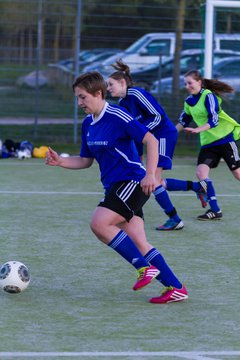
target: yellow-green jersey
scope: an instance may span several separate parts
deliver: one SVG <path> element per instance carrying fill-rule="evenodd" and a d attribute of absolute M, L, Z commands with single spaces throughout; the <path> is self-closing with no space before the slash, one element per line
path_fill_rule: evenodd
<path fill-rule="evenodd" d="M 185 101 L 184 106 L 184 110 L 180 117 L 179 122 L 182 126 L 187 127 L 192 120 L 196 123 L 198 127 L 202 126 L 207 123 L 210 125 L 210 129 L 200 132 L 200 140 L 201 146 L 205 146 L 214 143 L 214 145 L 229 142 L 230 137 L 235 141 L 240 139 L 240 125 L 232 118 L 222 110 L 221 105 L 222 99 L 213 94 L 210 90 L 206 89 L 201 89 L 200 93 L 196 95 L 190 95 Z"/>

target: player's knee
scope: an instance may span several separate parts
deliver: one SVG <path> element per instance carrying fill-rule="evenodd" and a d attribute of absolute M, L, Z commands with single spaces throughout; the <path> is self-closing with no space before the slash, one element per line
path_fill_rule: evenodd
<path fill-rule="evenodd" d="M 93 233 L 98 237 L 100 234 L 100 229 L 102 228 L 102 224 L 100 224 L 97 218 L 93 217 L 91 220 L 90 225 L 90 227 Z"/>
<path fill-rule="evenodd" d="M 205 179 L 206 178 L 205 174 L 201 169 L 197 169 L 196 172 L 196 176 L 200 181 Z"/>
<path fill-rule="evenodd" d="M 166 189 L 166 183 L 165 179 L 161 179 L 160 184 L 161 185 Z"/>
<path fill-rule="evenodd" d="M 237 169 L 233 171 L 232 170 L 233 175 L 236 179 L 240 181 L 240 168 Z"/>

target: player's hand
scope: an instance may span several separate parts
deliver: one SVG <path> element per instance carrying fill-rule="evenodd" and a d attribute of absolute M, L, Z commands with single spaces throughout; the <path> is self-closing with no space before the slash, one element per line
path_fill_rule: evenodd
<path fill-rule="evenodd" d="M 156 186 L 156 180 L 155 175 L 151 174 L 146 174 L 144 178 L 141 180 L 140 185 L 144 193 L 148 196 L 150 196 L 153 191 L 155 190 Z"/>
<path fill-rule="evenodd" d="M 197 128 L 186 127 L 185 129 L 184 127 L 184 131 L 188 133 L 196 134 L 199 133 L 199 129 Z"/>
<path fill-rule="evenodd" d="M 61 158 L 54 150 L 49 147 L 47 152 L 46 155 L 45 163 L 46 165 L 55 166 L 60 166 Z"/>

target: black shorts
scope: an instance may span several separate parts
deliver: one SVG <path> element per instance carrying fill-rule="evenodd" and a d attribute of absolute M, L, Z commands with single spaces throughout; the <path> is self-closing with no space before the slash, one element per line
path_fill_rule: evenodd
<path fill-rule="evenodd" d="M 238 169 L 240 166 L 240 160 L 238 150 L 236 143 L 236 142 L 232 141 L 232 142 L 224 144 L 211 147 L 203 148 L 200 151 L 197 164 L 199 165 L 202 164 L 209 166 L 209 168 L 216 168 L 220 162 L 221 158 L 223 158 L 231 171 Z"/>
<path fill-rule="evenodd" d="M 122 216 L 128 221 L 135 215 L 143 218 L 143 214 L 142 207 L 150 197 L 145 194 L 140 186 L 139 182 L 131 180 L 129 181 L 122 181 L 117 183 L 113 185 L 109 191 L 107 192 L 105 196 L 97 206 L 105 207 L 117 213 Z"/>

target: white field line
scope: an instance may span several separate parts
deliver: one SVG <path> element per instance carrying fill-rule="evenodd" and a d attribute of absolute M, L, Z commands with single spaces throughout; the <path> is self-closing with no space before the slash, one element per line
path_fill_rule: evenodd
<path fill-rule="evenodd" d="M 91 192 L 83 191 L 85 192 L 71 191 L 20 191 L 4 190 L 0 190 L 0 194 L 14 194 L 33 195 L 103 195 L 103 192 Z"/>
<path fill-rule="evenodd" d="M 8 165 L 15 166 L 20 166 L 18 165 L 25 166 L 45 166 L 45 159 L 41 159 L 43 160 L 39 162 L 28 162 L 28 159 L 18 159 L 18 161 L 12 161 L 14 162 L 4 160 L 0 160 L 0 166 Z M 195 170 L 196 166 L 195 164 L 180 164 L 178 165 L 174 165 L 173 168 L 174 171 L 174 168 L 189 167 L 193 167 Z"/>
<path fill-rule="evenodd" d="M 169 351 L 157 351 L 153 352 L 139 351 L 135 352 L 131 351 L 127 352 L 97 352 L 99 351 L 91 352 L 0 352 L 0 358 L 16 357 L 17 358 L 21 357 L 25 358 L 30 357 L 35 358 L 46 357 L 50 358 L 59 357 L 96 357 L 98 358 L 103 357 L 107 357 L 111 358 L 116 357 L 129 357 L 134 358 L 147 357 L 175 357 L 183 359 L 198 360 L 221 360 L 215 356 L 217 356 L 232 357 L 240 356 L 240 350 L 238 351 L 177 351 L 173 352 Z"/>

